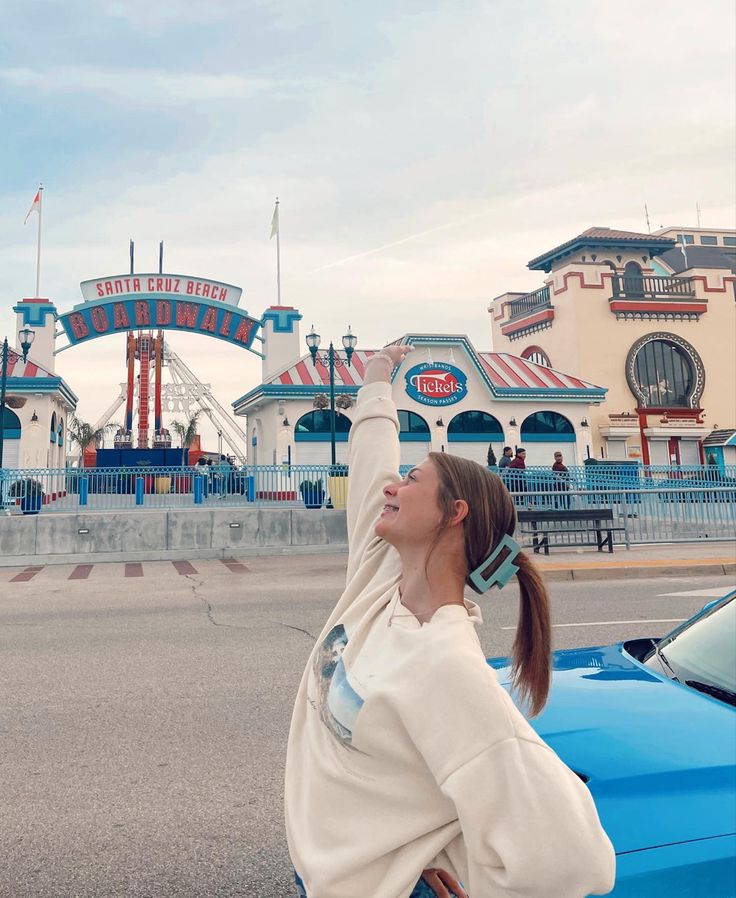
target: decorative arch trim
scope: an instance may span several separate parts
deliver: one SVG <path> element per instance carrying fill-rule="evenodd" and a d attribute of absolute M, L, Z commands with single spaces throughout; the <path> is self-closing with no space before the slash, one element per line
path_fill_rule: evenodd
<path fill-rule="evenodd" d="M 548 354 L 539 345 L 530 345 L 523 350 L 521 354 L 522 358 L 532 361 L 536 363 L 543 364 L 551 368 L 552 364 Z M 535 354 L 541 356 L 544 360 L 544 362 L 537 362 L 533 357 Z"/>

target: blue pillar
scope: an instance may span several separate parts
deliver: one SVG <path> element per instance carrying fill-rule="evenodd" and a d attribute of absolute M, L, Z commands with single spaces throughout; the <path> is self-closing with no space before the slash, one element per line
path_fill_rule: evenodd
<path fill-rule="evenodd" d="M 139 476 L 140 477 L 136 477 L 135 492 L 135 505 L 143 505 L 144 501 L 144 478 Z"/>
<path fill-rule="evenodd" d="M 203 498 L 204 482 L 205 478 L 199 475 L 195 475 L 193 484 L 194 488 L 194 504 L 201 504 Z"/>
<path fill-rule="evenodd" d="M 82 476 L 79 481 L 79 506 L 86 506 L 88 503 L 88 493 L 89 481 L 87 476 Z"/>

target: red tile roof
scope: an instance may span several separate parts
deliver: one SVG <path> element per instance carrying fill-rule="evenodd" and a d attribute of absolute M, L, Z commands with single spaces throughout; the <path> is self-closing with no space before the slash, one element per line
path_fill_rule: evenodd
<path fill-rule="evenodd" d="M 595 226 L 587 229 L 577 236 L 529 261 L 526 266 L 533 270 L 543 269 L 548 272 L 553 261 L 585 246 L 599 246 L 611 247 L 617 244 L 624 245 L 629 244 L 661 253 L 665 250 L 675 246 L 676 242 L 673 238 L 612 229 L 604 227 Z"/>

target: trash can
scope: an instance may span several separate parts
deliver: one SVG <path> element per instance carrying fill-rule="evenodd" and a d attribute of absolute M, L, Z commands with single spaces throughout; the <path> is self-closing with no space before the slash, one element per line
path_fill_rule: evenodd
<path fill-rule="evenodd" d="M 155 476 L 155 494 L 169 494 L 171 489 L 171 476 Z"/>

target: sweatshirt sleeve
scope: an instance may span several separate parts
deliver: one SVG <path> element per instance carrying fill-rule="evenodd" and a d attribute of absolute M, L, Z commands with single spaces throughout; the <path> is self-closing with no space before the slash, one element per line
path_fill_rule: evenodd
<path fill-rule="evenodd" d="M 508 894 L 520 898 L 584 898 L 589 895 L 604 895 L 612 890 L 615 879 L 615 857 L 612 845 L 600 823 L 593 799 L 585 785 L 544 743 L 513 737 L 486 749 L 451 774 L 440 786 L 441 791 L 455 804 L 467 852 L 468 874 L 467 886 L 470 895 Z"/>
<path fill-rule="evenodd" d="M 399 428 L 398 416 L 391 395 L 391 384 L 376 382 L 361 388 L 358 394 L 355 418 L 350 430 L 349 443 L 349 471 L 350 477 L 347 504 L 347 521 L 349 552 L 347 578 L 349 583 L 371 545 L 380 541 L 373 531 L 384 502 L 383 487 L 390 482 L 398 480 L 400 451 L 398 434 Z"/>

